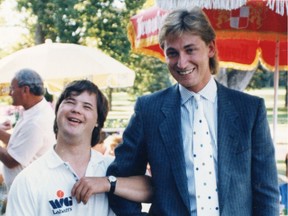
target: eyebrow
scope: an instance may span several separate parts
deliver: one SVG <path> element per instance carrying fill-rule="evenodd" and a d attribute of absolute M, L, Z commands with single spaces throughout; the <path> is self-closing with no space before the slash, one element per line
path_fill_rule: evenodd
<path fill-rule="evenodd" d="M 195 44 L 188 44 L 184 46 L 184 50 L 185 49 L 193 47 L 197 47 L 197 45 Z M 173 47 L 169 47 L 165 50 L 167 51 L 172 50 L 177 50 Z"/>
<path fill-rule="evenodd" d="M 189 45 L 185 45 L 184 48 L 186 49 L 187 48 L 196 47 L 198 45 L 194 44 L 187 44 Z"/>
<path fill-rule="evenodd" d="M 94 107 L 93 104 L 92 104 L 88 102 L 83 102 L 84 105 L 87 105 L 91 107 Z M 95 107 L 96 107 L 96 106 L 95 105 Z"/>
<path fill-rule="evenodd" d="M 97 107 L 92 104 L 93 103 L 82 101 L 77 100 L 72 96 L 68 96 L 70 97 L 65 98 L 65 100 L 71 100 L 83 103 L 85 105 L 87 105 L 91 107 Z"/>

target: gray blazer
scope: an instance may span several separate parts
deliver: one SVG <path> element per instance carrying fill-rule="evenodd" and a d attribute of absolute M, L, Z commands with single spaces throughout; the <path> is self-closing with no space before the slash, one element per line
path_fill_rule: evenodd
<path fill-rule="evenodd" d="M 263 99 L 237 91 L 229 89 L 217 83 L 218 107 L 218 182 L 220 210 L 221 216 L 279 216 L 279 196 L 277 180 L 277 172 L 273 145 L 266 116 L 266 110 Z M 135 111 L 123 135 L 123 143 L 115 150 L 116 158 L 109 168 L 106 175 L 124 176 L 141 175 L 145 173 L 147 161 L 151 166 L 154 195 L 149 215 L 174 216 L 186 216 L 190 215 L 189 199 L 185 166 L 184 152 L 181 133 L 181 127 L 180 94 L 178 90 L 178 84 L 164 90 L 145 96 L 139 97 L 135 105 Z M 122 216 L 146 215 L 140 212 L 140 205 L 109 194 L 110 205 L 116 214 Z"/>

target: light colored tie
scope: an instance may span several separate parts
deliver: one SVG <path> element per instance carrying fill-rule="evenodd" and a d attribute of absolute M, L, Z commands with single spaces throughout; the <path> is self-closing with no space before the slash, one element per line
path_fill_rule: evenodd
<path fill-rule="evenodd" d="M 219 210 L 218 196 L 214 163 L 212 147 L 211 142 L 211 138 L 207 122 L 204 115 L 203 106 L 200 95 L 196 94 L 194 97 L 196 104 L 194 107 L 193 137 L 193 148 L 194 170 L 196 196 L 197 212 L 197 216 L 216 216 L 220 215 Z"/>

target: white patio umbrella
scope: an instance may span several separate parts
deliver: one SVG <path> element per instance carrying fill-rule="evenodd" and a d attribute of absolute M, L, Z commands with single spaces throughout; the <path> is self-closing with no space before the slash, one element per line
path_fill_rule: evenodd
<path fill-rule="evenodd" d="M 20 50 L 0 60 L 0 83 L 9 83 L 17 71 L 23 68 L 31 68 L 38 72 L 44 80 L 47 85 L 49 90 L 54 91 L 61 90 L 66 83 L 74 79 L 86 78 L 94 82 L 100 89 L 111 88 L 121 88 L 133 86 L 135 77 L 135 72 L 116 60 L 97 49 L 75 44 L 61 43 L 47 43 Z"/>

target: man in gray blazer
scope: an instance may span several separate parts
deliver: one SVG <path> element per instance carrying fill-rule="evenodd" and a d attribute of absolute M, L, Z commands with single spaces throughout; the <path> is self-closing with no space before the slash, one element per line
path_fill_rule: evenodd
<path fill-rule="evenodd" d="M 193 216 L 200 215 L 197 205 L 193 156 L 193 113 L 194 95 L 199 93 L 204 104 L 204 112 L 208 123 L 215 167 L 219 205 L 219 212 L 210 216 L 218 215 L 225 216 L 274 216 L 279 215 L 279 195 L 277 181 L 277 173 L 273 145 L 266 116 L 266 110 L 263 99 L 226 88 L 214 80 L 212 75 L 216 73 L 218 65 L 214 31 L 202 10 L 195 8 L 190 11 L 186 10 L 173 11 L 167 16 L 159 33 L 159 43 L 165 54 L 168 67 L 171 74 L 178 83 L 170 88 L 145 96 L 138 98 L 135 107 L 135 112 L 123 135 L 123 142 L 115 151 L 116 159 L 109 167 L 107 175 L 124 176 L 143 175 L 146 170 L 147 163 L 150 163 L 154 195 L 149 215 L 172 216 Z M 115 213 L 120 216 L 145 215 L 145 213 L 141 213 L 141 205 L 122 199 L 110 193 L 109 198 L 110 204 Z"/>

